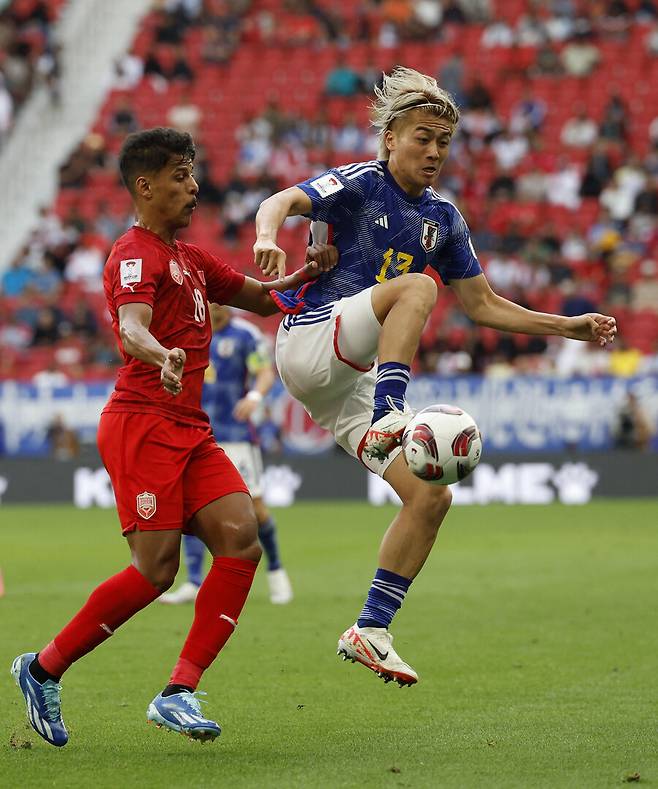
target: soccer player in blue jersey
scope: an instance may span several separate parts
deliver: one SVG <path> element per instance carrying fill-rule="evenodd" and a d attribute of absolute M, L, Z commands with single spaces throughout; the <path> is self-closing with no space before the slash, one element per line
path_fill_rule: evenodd
<path fill-rule="evenodd" d="M 232 315 L 229 306 L 211 304 L 210 311 L 213 333 L 210 348 L 210 360 L 205 377 L 202 402 L 211 424 L 215 438 L 242 476 L 252 497 L 258 525 L 258 537 L 266 557 L 268 566 L 267 574 L 270 600 L 275 604 L 286 604 L 292 600 L 293 594 L 290 581 L 280 559 L 276 526 L 262 498 L 262 457 L 255 428 L 250 420 L 276 379 L 266 341 L 261 331 L 247 320 Z M 188 579 L 175 591 L 163 594 L 159 599 L 164 604 L 176 604 L 193 602 L 203 581 L 203 568 L 206 551 L 204 543 L 193 535 L 183 535 L 183 543 Z"/>
<path fill-rule="evenodd" d="M 338 651 L 345 657 L 362 663 L 387 680 L 403 685 L 416 683 L 418 675 L 393 649 L 389 625 L 430 551 L 452 500 L 449 488 L 429 485 L 409 472 L 398 444 L 411 415 L 404 399 L 411 366 L 425 322 L 436 302 L 436 281 L 422 272 L 429 266 L 454 290 L 466 314 L 476 323 L 509 332 L 557 335 L 607 345 L 617 332 L 614 318 L 594 313 L 568 317 L 530 311 L 493 293 L 480 266 L 465 221 L 457 208 L 434 189 L 460 117 L 454 101 L 430 76 L 399 66 L 375 90 L 372 119 L 379 133 L 379 159 L 336 168 L 278 193 L 262 202 L 256 218 L 255 262 L 266 274 L 284 276 L 286 253 L 276 244 L 277 233 L 287 216 L 304 215 L 327 226 L 330 239 L 340 252 L 339 265 L 313 282 L 275 296 L 284 316 L 277 335 L 276 358 L 282 381 L 318 424 L 332 431 L 338 444 L 388 481 L 401 498 L 403 505 L 381 542 L 376 573 L 358 621 L 339 638 Z"/>

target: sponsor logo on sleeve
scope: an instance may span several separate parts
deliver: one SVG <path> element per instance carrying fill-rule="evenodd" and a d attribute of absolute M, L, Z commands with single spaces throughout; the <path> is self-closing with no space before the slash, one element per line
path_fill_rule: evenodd
<path fill-rule="evenodd" d="M 141 282 L 142 274 L 142 259 L 128 259 L 120 261 L 120 277 L 121 287 L 130 288 L 131 292 L 133 289 L 135 284 Z"/>
<path fill-rule="evenodd" d="M 178 285 L 182 285 L 183 281 L 183 273 L 181 268 L 177 261 L 172 258 L 169 262 L 169 266 L 170 272 L 172 278 Z"/>
<path fill-rule="evenodd" d="M 136 499 L 137 509 L 137 513 L 144 519 L 150 519 L 155 514 L 157 507 L 156 496 L 152 493 L 145 491 L 137 495 Z"/>
<path fill-rule="evenodd" d="M 328 173 L 310 182 L 310 184 L 321 197 L 326 197 L 343 189 L 344 187 L 337 177 L 331 173 Z"/>
<path fill-rule="evenodd" d="M 421 235 L 421 245 L 426 252 L 429 252 L 436 248 L 439 236 L 439 226 L 437 222 L 424 218 L 423 217 Z"/>

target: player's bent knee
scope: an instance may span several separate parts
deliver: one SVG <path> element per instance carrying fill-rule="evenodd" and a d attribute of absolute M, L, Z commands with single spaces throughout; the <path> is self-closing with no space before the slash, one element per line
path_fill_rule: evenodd
<path fill-rule="evenodd" d="M 372 305 L 377 318 L 382 325 L 392 308 L 400 306 L 415 314 L 419 313 L 428 315 L 434 307 L 438 294 L 438 288 L 433 278 L 425 274 L 419 273 L 410 273 L 379 284 L 372 288 Z"/>
<path fill-rule="evenodd" d="M 259 562 L 262 555 L 262 550 L 259 542 L 257 541 L 249 546 L 248 550 L 244 551 L 239 558 L 249 561 L 251 561 L 257 564 Z"/>
<path fill-rule="evenodd" d="M 447 513 L 452 503 L 452 492 L 448 486 L 434 486 L 431 497 L 430 508 L 433 514 L 437 527 L 441 524 Z"/>
<path fill-rule="evenodd" d="M 452 501 L 452 492 L 448 486 L 429 485 L 425 483 L 421 486 L 416 488 L 410 504 L 430 523 L 438 529 L 449 509 Z"/>
<path fill-rule="evenodd" d="M 250 561 L 258 562 L 262 553 L 257 534 L 258 529 L 256 520 L 247 522 L 223 522 L 221 530 L 222 554 L 230 557 L 243 559 Z"/>
<path fill-rule="evenodd" d="M 438 294 L 438 289 L 436 283 L 433 278 L 428 275 L 420 273 L 414 273 L 406 276 L 409 281 L 407 289 L 412 295 L 414 299 L 418 300 L 425 308 L 431 310 L 436 302 Z"/>
<path fill-rule="evenodd" d="M 173 584 L 175 580 L 179 565 L 178 561 L 171 560 L 161 564 L 147 568 L 146 571 L 141 572 L 153 586 L 161 592 L 167 591 Z"/>

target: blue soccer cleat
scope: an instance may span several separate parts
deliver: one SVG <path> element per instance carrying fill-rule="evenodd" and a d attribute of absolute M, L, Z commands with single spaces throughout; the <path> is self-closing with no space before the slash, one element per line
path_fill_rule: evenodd
<path fill-rule="evenodd" d="M 41 684 L 29 673 L 29 666 L 35 657 L 37 653 L 25 653 L 15 658 L 11 668 L 11 673 L 17 685 L 23 694 L 26 702 L 28 720 L 36 732 L 49 743 L 58 747 L 64 746 L 68 740 L 68 733 L 61 716 L 60 705 L 60 696 L 61 686 L 54 681 L 48 680 Z"/>
<path fill-rule="evenodd" d="M 196 740 L 204 741 L 213 740 L 221 734 L 221 728 L 217 723 L 202 716 L 200 709 L 200 701 L 196 695 L 206 695 L 203 693 L 185 691 L 165 697 L 160 694 L 152 701 L 147 710 L 147 722 L 154 722 L 158 728 L 163 726 L 171 730 L 178 732 Z"/>

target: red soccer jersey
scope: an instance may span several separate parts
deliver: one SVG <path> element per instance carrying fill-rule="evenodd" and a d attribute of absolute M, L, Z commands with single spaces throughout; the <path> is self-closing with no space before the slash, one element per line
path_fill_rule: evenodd
<path fill-rule="evenodd" d="M 193 245 L 177 241 L 170 246 L 151 231 L 135 226 L 115 241 L 104 270 L 104 290 L 113 325 L 125 362 L 118 372 L 115 388 L 104 410 L 111 411 L 156 413 L 185 423 L 208 425 L 208 418 L 201 408 L 201 393 L 211 337 L 211 329 L 206 302 L 227 303 L 243 286 L 245 277 L 209 253 Z M 149 331 L 166 348 L 181 347 L 186 353 L 182 392 L 175 397 L 163 388 L 160 378 L 160 369 L 134 358 L 123 351 L 119 335 L 118 308 L 126 303 L 145 303 L 152 307 L 153 313 Z"/>

